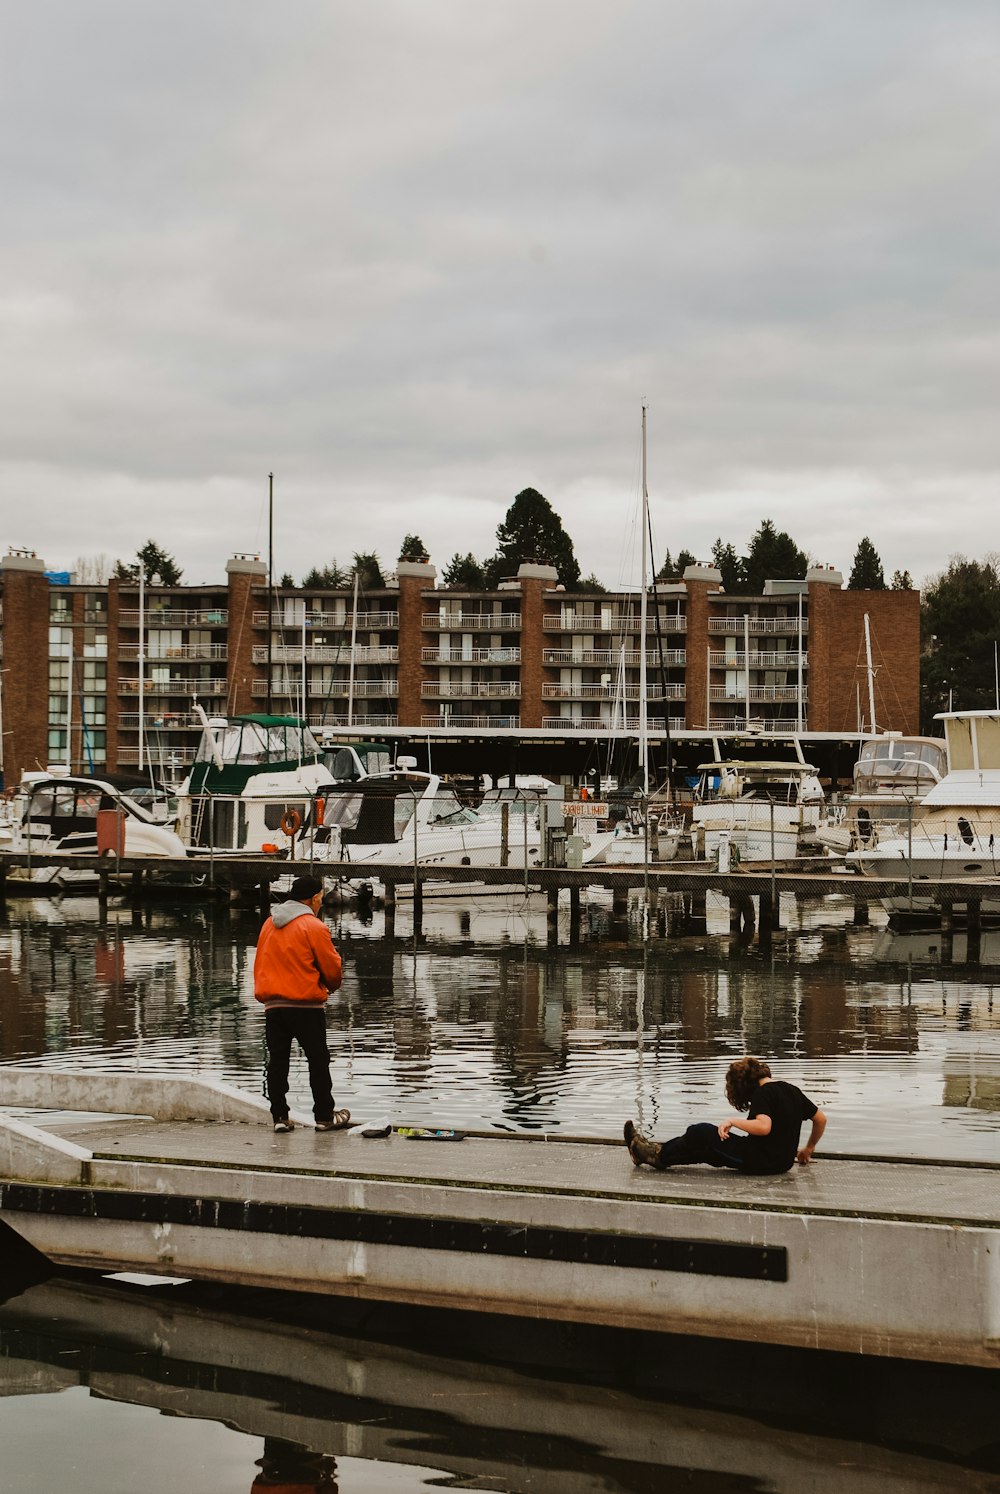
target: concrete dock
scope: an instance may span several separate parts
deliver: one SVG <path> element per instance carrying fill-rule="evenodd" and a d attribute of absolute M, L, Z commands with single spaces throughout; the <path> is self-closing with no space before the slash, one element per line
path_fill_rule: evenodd
<path fill-rule="evenodd" d="M 1000 1367 L 1000 1167 L 828 1157 L 778 1178 L 749 1178 L 692 1167 L 662 1174 L 634 1168 L 621 1142 L 467 1135 L 462 1141 L 362 1137 L 354 1131 L 318 1135 L 306 1122 L 289 1135 L 274 1136 L 264 1102 L 217 1084 L 7 1068 L 0 1069 L 0 1106 L 49 1110 L 43 1127 L 10 1117 L 0 1121 L 0 1219 L 58 1263 L 112 1271 L 127 1270 L 396 1302 L 992 1367 Z"/>

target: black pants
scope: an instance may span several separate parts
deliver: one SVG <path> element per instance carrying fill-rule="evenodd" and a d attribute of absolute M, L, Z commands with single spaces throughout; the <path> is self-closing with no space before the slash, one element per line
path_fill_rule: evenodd
<path fill-rule="evenodd" d="M 716 1126 L 708 1123 L 690 1125 L 684 1134 L 662 1143 L 653 1166 L 660 1171 L 675 1165 L 705 1164 L 715 1167 L 726 1167 L 742 1170 L 745 1164 L 746 1141 L 744 1137 L 730 1135 L 726 1141 L 721 1140 Z"/>
<path fill-rule="evenodd" d="M 266 1070 L 267 1090 L 272 1117 L 277 1121 L 288 1116 L 287 1096 L 290 1058 L 292 1041 L 297 1041 L 307 1060 L 315 1121 L 324 1122 L 333 1119 L 334 1104 L 329 1066 L 330 1057 L 326 1036 L 325 1008 L 309 1007 L 304 1008 L 276 1007 L 265 1012 L 265 1033 L 268 1057 Z"/>

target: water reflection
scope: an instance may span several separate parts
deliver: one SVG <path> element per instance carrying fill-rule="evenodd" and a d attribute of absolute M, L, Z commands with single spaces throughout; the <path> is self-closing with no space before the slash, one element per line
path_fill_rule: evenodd
<path fill-rule="evenodd" d="M 831 1117 L 830 1150 L 996 1159 L 1000 1029 L 992 967 L 943 966 L 932 936 L 892 933 L 879 924 L 856 924 L 844 901 L 787 919 L 768 950 L 754 944 L 735 948 L 728 929 L 642 943 L 635 937 L 548 946 L 542 907 L 535 930 L 523 901 L 430 910 L 438 925 L 416 940 L 397 917 L 397 937 L 387 939 L 381 913 L 368 925 L 346 908 L 330 919 L 345 962 L 345 982 L 328 1016 L 337 1095 L 359 1116 L 387 1116 L 399 1124 L 450 1125 L 468 1129 L 547 1130 L 617 1137 L 626 1114 L 657 1130 L 720 1109 L 722 1073 L 732 1056 L 748 1050 L 764 1054 L 816 1098 Z M 221 1077 L 255 1093 L 261 1092 L 262 1018 L 250 992 L 256 918 L 216 905 L 114 911 L 101 920 L 95 902 L 12 904 L 0 931 L 0 1056 L 4 1061 L 196 1073 Z M 292 1070 L 292 1103 L 309 1106 L 305 1067 Z"/>
<path fill-rule="evenodd" d="M 817 1405 L 817 1381 L 803 1382 L 799 1355 L 757 1363 L 759 1415 L 738 1407 L 735 1393 L 724 1411 L 705 1402 L 720 1397 L 720 1351 L 696 1342 L 681 1365 L 665 1354 L 659 1369 L 633 1337 L 598 1336 L 590 1355 L 621 1376 L 613 1389 L 559 1373 L 512 1367 L 488 1327 L 481 1358 L 455 1349 L 445 1324 L 447 1351 L 429 1354 L 407 1342 L 391 1343 L 323 1327 L 227 1310 L 225 1295 L 204 1288 L 151 1292 L 102 1281 L 56 1282 L 34 1288 L 0 1310 L 0 1421 L 6 1486 L 22 1490 L 71 1487 L 78 1494 L 117 1494 L 117 1490 L 288 1489 L 356 1494 L 447 1487 L 501 1491 L 559 1490 L 563 1494 L 650 1494 L 668 1488 L 799 1493 L 804 1488 L 963 1490 L 986 1489 L 997 1458 L 990 1373 L 916 1366 L 878 1367 L 879 1395 L 857 1400 L 845 1392 L 853 1372 L 835 1356 L 818 1356 L 829 1429 L 823 1432 L 802 1408 Z M 558 1332 L 505 1325 L 507 1350 L 542 1354 L 542 1343 L 558 1344 Z M 687 1379 L 687 1396 L 652 1388 L 658 1372 L 666 1383 Z"/>

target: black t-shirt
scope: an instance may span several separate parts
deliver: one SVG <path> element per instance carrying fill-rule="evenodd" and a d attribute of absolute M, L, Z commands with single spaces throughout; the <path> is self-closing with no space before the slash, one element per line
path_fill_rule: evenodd
<path fill-rule="evenodd" d="M 766 1136 L 747 1136 L 746 1142 L 744 1171 L 754 1173 L 779 1173 L 787 1171 L 793 1166 L 799 1145 L 800 1129 L 803 1121 L 812 1119 L 818 1108 L 798 1087 L 784 1081 L 772 1080 L 758 1085 L 749 1107 L 749 1120 L 767 1114 L 771 1119 L 771 1132 Z"/>

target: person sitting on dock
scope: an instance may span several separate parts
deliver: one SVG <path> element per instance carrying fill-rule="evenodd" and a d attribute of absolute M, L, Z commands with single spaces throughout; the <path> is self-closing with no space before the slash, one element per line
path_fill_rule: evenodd
<path fill-rule="evenodd" d="M 690 1125 L 684 1133 L 660 1144 L 640 1134 L 631 1119 L 624 1124 L 624 1137 L 633 1163 L 663 1170 L 675 1166 L 697 1164 L 731 1168 L 754 1175 L 787 1173 L 795 1163 L 808 1164 L 826 1127 L 826 1116 L 798 1087 L 783 1080 L 773 1080 L 769 1064 L 749 1055 L 730 1064 L 726 1079 L 726 1095 L 735 1110 L 749 1114 L 729 1117 L 717 1125 L 702 1123 Z M 810 1119 L 811 1129 L 806 1145 L 799 1147 L 801 1124 Z M 731 1134 L 735 1129 L 746 1134 L 738 1136 Z"/>
<path fill-rule="evenodd" d="M 267 1091 L 275 1132 L 284 1133 L 295 1129 L 288 1112 L 287 1094 L 292 1040 L 297 1041 L 307 1059 L 316 1130 L 333 1131 L 349 1125 L 350 1111 L 334 1108 L 324 1005 L 342 983 L 342 963 L 327 926 L 319 917 L 324 888 L 320 879 L 304 876 L 293 881 L 288 900 L 276 906 L 259 933 L 254 965 L 254 995 L 264 1005 L 267 1054 Z"/>

